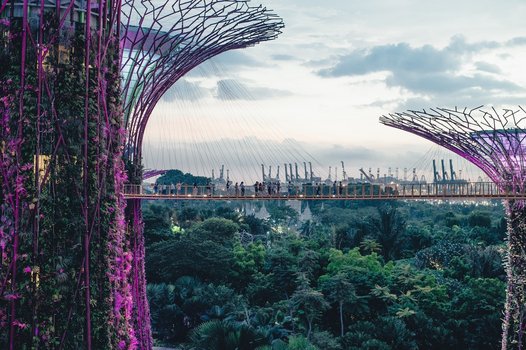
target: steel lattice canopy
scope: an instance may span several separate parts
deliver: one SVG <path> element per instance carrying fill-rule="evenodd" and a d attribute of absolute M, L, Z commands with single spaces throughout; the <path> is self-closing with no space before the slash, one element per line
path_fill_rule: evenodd
<path fill-rule="evenodd" d="M 526 127 L 526 111 L 520 106 L 516 109 L 504 109 L 501 113 L 494 109 L 487 110 L 482 107 L 471 109 L 453 109 L 441 108 L 419 111 L 410 111 L 385 115 L 380 118 L 381 123 L 418 135 L 454 152 L 474 164 L 487 174 L 493 181 L 503 187 L 512 187 L 520 191 L 524 191 L 526 180 Z"/>

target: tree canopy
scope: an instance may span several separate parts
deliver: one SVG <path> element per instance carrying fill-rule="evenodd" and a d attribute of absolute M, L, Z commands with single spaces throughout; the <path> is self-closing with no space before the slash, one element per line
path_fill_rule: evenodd
<path fill-rule="evenodd" d="M 502 266 L 502 209 L 472 210 L 467 206 L 444 204 L 406 203 L 393 207 L 385 203 L 372 206 L 325 203 L 309 203 L 314 216 L 305 231 L 297 213 L 288 216 L 288 209 L 270 210 L 271 216 L 267 221 L 238 214 L 244 211 L 233 203 L 191 205 L 166 203 L 163 210 L 150 203 L 145 206 L 147 234 L 164 238 L 148 244 L 146 265 L 154 331 L 158 344 L 177 345 L 193 349 L 413 349 L 495 349 L 500 341 L 500 321 L 505 295 L 505 278 Z M 168 234 L 170 225 L 178 224 L 185 217 L 184 230 Z M 451 225 L 452 212 L 455 219 Z"/>

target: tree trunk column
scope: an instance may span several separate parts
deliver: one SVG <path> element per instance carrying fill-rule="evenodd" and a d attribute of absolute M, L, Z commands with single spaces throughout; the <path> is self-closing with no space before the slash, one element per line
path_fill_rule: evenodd
<path fill-rule="evenodd" d="M 130 229 L 130 245 L 133 253 L 132 274 L 131 272 L 132 284 L 132 294 L 134 305 L 133 322 L 138 343 L 138 349 L 151 350 L 153 345 L 150 321 L 150 314 L 146 291 L 145 263 L 144 226 L 142 219 L 141 201 L 137 199 L 128 200 L 127 211 L 127 219 Z"/>
<path fill-rule="evenodd" d="M 503 325 L 502 350 L 511 349 L 523 349 L 525 324 L 524 320 L 526 308 L 525 300 L 526 280 L 526 201 L 522 200 L 510 200 L 505 202 L 507 218 L 507 253 L 504 259 L 504 264 L 507 275 L 507 288 L 505 310 Z"/>

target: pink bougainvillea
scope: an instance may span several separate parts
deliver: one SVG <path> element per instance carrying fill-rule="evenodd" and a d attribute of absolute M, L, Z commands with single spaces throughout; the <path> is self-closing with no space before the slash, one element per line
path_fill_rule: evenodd
<path fill-rule="evenodd" d="M 133 301 L 130 284 L 131 254 L 126 238 L 126 226 L 124 214 L 126 203 L 123 194 L 124 185 L 127 179 L 122 160 L 120 154 L 116 154 L 113 159 L 114 170 L 115 205 L 110 211 L 114 217 L 112 226 L 110 229 L 107 246 L 109 252 L 108 259 L 108 275 L 112 291 L 113 309 L 113 313 L 110 319 L 116 332 L 115 336 L 119 349 L 123 349 L 132 350 L 136 349 L 136 340 L 135 331 L 132 325 L 132 317 Z"/>

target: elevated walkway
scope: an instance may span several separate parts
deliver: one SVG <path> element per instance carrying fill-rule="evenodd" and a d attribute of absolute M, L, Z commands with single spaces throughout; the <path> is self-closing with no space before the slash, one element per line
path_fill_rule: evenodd
<path fill-rule="evenodd" d="M 474 182 L 472 183 L 445 184 L 441 183 L 380 185 L 367 183 L 355 184 L 349 184 L 341 187 L 337 186 L 317 185 L 306 185 L 282 189 L 279 193 L 275 192 L 268 193 L 268 191 L 255 193 L 252 186 L 247 186 L 244 193 L 231 187 L 228 191 L 215 189 L 211 186 L 192 186 L 184 185 L 178 190 L 169 186 L 161 186 L 155 189 L 153 185 L 142 186 L 136 185 L 125 185 L 124 198 L 131 199 L 158 200 L 273 200 L 393 200 L 397 199 L 404 200 L 418 200 L 463 199 L 470 200 L 507 199 L 526 200 L 526 193 L 522 191 L 502 190 L 496 184 L 488 182 Z"/>

